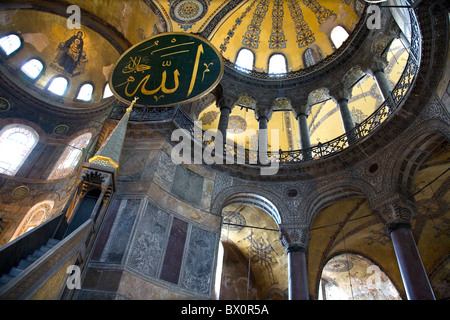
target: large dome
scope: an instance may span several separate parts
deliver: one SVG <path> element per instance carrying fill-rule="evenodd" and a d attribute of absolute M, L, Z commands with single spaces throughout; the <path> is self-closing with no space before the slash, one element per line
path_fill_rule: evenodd
<path fill-rule="evenodd" d="M 217 26 L 210 36 L 211 42 L 219 48 L 225 59 L 235 62 L 241 49 L 247 49 L 254 53 L 254 60 L 253 67 L 255 71 L 265 72 L 269 71 L 269 59 L 276 54 L 281 54 L 287 61 L 287 72 L 306 68 L 331 55 L 340 47 L 342 43 L 355 28 L 361 16 L 360 2 L 346 1 L 316 0 L 289 1 L 278 0 L 252 1 L 248 0 L 241 3 L 232 10 L 224 23 Z"/>

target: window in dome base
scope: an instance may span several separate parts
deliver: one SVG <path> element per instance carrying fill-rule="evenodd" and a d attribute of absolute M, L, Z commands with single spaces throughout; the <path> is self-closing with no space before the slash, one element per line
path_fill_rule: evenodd
<path fill-rule="evenodd" d="M 0 38 L 0 47 L 6 55 L 10 55 L 14 52 L 19 49 L 21 45 L 21 41 L 19 37 L 17 35 L 11 34 Z"/>
<path fill-rule="evenodd" d="M 57 77 L 53 79 L 48 87 L 48 90 L 53 93 L 57 95 L 62 96 L 64 95 L 68 87 L 68 80 L 62 77 Z"/>
<path fill-rule="evenodd" d="M 345 41 L 346 41 L 349 36 L 348 32 L 342 27 L 340 26 L 336 26 L 331 32 L 331 39 L 336 49 L 340 48 Z"/>
<path fill-rule="evenodd" d="M 92 84 L 86 83 L 82 85 L 79 91 L 76 99 L 79 100 L 87 102 L 91 101 L 93 96 L 93 91 L 94 89 Z"/>
<path fill-rule="evenodd" d="M 110 97 L 114 95 L 110 87 L 109 83 L 106 83 L 103 94 L 103 99 L 105 99 Z"/>
<path fill-rule="evenodd" d="M 29 59 L 21 68 L 22 72 L 24 72 L 29 78 L 33 80 L 37 78 L 41 73 L 43 69 L 43 63 L 37 59 Z"/>
<path fill-rule="evenodd" d="M 275 54 L 270 57 L 269 61 L 268 72 L 271 75 L 276 75 L 283 74 L 287 73 L 287 65 L 286 58 L 281 54 Z"/>
<path fill-rule="evenodd" d="M 243 71 L 249 71 L 253 69 L 254 58 L 254 54 L 251 50 L 243 48 L 239 52 L 236 59 L 235 64 L 237 68 L 242 70 Z"/>

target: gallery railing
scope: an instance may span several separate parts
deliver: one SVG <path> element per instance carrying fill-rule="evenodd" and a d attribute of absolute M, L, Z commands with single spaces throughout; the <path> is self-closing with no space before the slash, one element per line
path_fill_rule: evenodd
<path fill-rule="evenodd" d="M 342 151 L 359 140 L 367 136 L 373 132 L 392 114 L 398 109 L 407 98 L 416 78 L 420 66 L 421 38 L 418 22 L 413 9 L 408 9 L 411 20 L 411 37 L 409 49 L 409 56 L 402 74 L 399 80 L 392 91 L 391 96 L 387 99 L 368 117 L 360 123 L 355 124 L 355 128 L 348 132 L 329 141 L 315 145 L 310 148 L 306 149 L 283 151 L 268 151 L 268 158 L 272 161 L 276 161 L 283 165 L 293 164 L 330 157 Z M 202 138 L 194 135 L 197 132 L 202 132 L 200 128 L 195 129 L 193 120 L 178 107 L 174 107 L 149 107 L 137 108 L 131 113 L 130 121 L 146 121 L 163 122 L 172 121 L 180 128 L 187 130 L 193 138 L 198 140 Z M 254 150 L 244 150 L 240 149 L 236 146 L 226 146 L 224 149 L 224 156 L 233 157 L 241 161 L 237 163 L 254 164 L 259 164 L 258 157 L 258 152 Z M 113 109 L 109 117 L 111 119 L 120 119 L 125 112 L 126 106 L 119 106 Z M 213 141 L 200 141 L 206 147 Z"/>

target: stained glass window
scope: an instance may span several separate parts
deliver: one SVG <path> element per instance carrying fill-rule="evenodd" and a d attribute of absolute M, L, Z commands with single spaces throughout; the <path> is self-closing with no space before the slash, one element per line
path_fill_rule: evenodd
<path fill-rule="evenodd" d="M 287 64 L 284 55 L 280 54 L 275 54 L 270 57 L 269 62 L 268 73 L 273 75 L 276 74 L 280 74 L 287 73 Z"/>
<path fill-rule="evenodd" d="M 43 65 L 42 62 L 37 59 L 31 59 L 25 63 L 21 68 L 21 69 L 26 75 L 32 79 L 36 79 L 41 73 L 43 69 Z"/>
<path fill-rule="evenodd" d="M 88 83 L 86 83 L 82 85 L 78 93 L 77 98 L 79 100 L 85 101 L 87 102 L 91 100 L 92 98 L 93 93 L 93 89 L 94 89 L 92 85 Z"/>
<path fill-rule="evenodd" d="M 0 38 L 0 46 L 6 55 L 9 55 L 21 47 L 21 41 L 20 39 L 17 35 L 11 34 Z"/>
<path fill-rule="evenodd" d="M 6 127 L 0 131 L 0 172 L 7 175 L 14 176 L 17 172 L 38 141 L 38 135 L 34 130 L 26 126 L 14 125 Z"/>
<path fill-rule="evenodd" d="M 48 85 L 48 90 L 57 95 L 61 96 L 65 93 L 68 86 L 68 80 L 62 77 L 55 77 L 51 82 L 49 86 Z"/>
<path fill-rule="evenodd" d="M 86 147 L 89 143 L 91 138 L 91 133 L 87 133 L 82 135 L 81 135 L 71 141 L 69 145 L 65 149 L 48 178 L 50 180 L 63 178 L 69 175 L 73 172 L 80 160 L 82 155 L 82 149 Z"/>
<path fill-rule="evenodd" d="M 331 32 L 331 39 L 335 47 L 338 48 L 346 41 L 349 36 L 348 32 L 342 27 L 340 26 L 336 26 Z"/>
<path fill-rule="evenodd" d="M 253 68 L 254 59 L 254 55 L 252 51 L 248 49 L 242 48 L 239 52 L 237 56 L 235 64 L 239 69 L 252 70 Z"/>

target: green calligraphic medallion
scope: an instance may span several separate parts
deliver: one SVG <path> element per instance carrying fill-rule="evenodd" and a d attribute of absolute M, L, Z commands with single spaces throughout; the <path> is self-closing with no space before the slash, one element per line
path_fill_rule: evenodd
<path fill-rule="evenodd" d="M 138 99 L 135 106 L 165 106 L 188 102 L 198 99 L 214 89 L 222 78 L 224 66 L 222 57 L 215 47 L 206 40 L 198 36 L 185 33 L 164 33 L 150 38 L 134 46 L 124 53 L 116 64 L 111 74 L 110 85 L 113 92 L 118 99 L 130 104 L 136 96 Z"/>

